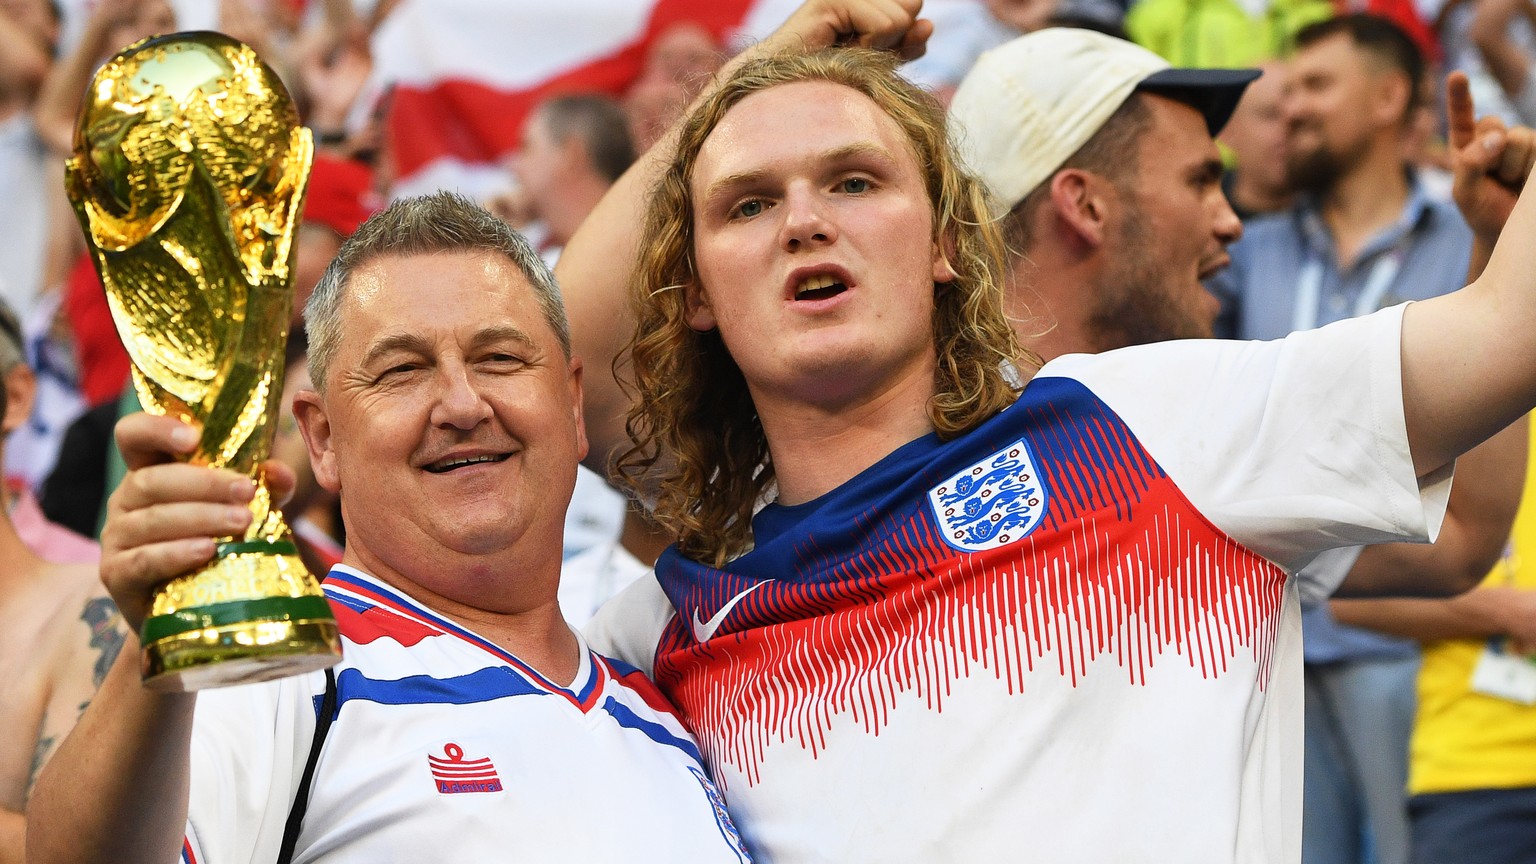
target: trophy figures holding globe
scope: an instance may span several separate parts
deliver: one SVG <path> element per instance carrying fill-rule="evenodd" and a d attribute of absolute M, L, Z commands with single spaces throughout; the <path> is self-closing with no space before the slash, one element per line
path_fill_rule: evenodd
<path fill-rule="evenodd" d="M 119 332 L 132 360 L 134 387 L 148 411 L 177 417 L 201 427 L 201 438 L 191 461 L 251 474 L 257 483 L 250 528 L 241 536 L 221 538 L 214 559 L 198 571 L 173 579 L 159 591 L 141 632 L 145 683 L 159 689 L 190 690 L 270 679 L 327 667 L 341 656 L 336 624 L 317 581 L 301 564 L 290 533 L 258 470 L 270 449 L 282 391 L 284 347 L 291 314 L 294 244 L 312 156 L 312 143 L 280 81 L 249 47 L 218 33 L 184 33 L 147 39 L 121 51 L 97 72 L 87 92 L 66 174 L 67 191 L 82 226 Z"/>

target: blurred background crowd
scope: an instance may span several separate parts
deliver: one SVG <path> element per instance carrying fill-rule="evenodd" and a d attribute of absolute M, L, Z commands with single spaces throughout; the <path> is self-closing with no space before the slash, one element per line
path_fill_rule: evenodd
<path fill-rule="evenodd" d="M 0 525 L 0 573 L 45 572 L 42 562 L 90 564 L 106 496 L 123 473 L 110 441 L 114 420 L 135 406 L 126 355 L 61 185 L 82 91 L 98 65 L 122 47 L 146 36 L 180 30 L 219 30 L 250 44 L 281 74 L 318 146 L 298 256 L 295 313 L 342 240 L 386 200 L 443 188 L 464 190 L 528 235 L 551 262 L 611 183 L 668 128 L 731 50 L 774 29 L 798 3 L 790 0 L 0 0 L 0 301 L 0 372 L 4 377 L 5 525 Z M 1228 199 L 1243 220 L 1294 211 L 1390 144 L 1390 170 L 1404 175 L 1415 200 L 1446 202 L 1450 194 L 1442 89 L 1447 72 L 1466 72 L 1479 113 L 1536 125 L 1536 3 L 1527 0 L 928 0 L 923 13 L 937 25 L 926 56 L 907 65 L 906 73 L 946 101 L 979 55 L 1021 33 L 1051 26 L 1085 27 L 1135 40 L 1180 66 L 1263 68 L 1221 137 Z M 1386 626 L 1399 637 L 1353 636 L 1341 625 L 1309 646 L 1306 863 L 1410 861 L 1414 799 L 1489 787 L 1524 789 L 1536 830 L 1536 693 L 1466 719 L 1448 704 L 1444 652 L 1480 652 L 1487 637 L 1516 649 L 1536 647 L 1536 578 L 1522 568 L 1515 550 L 1536 516 L 1522 512 L 1515 541 L 1484 589 L 1483 621 L 1450 636 Z M 584 471 L 567 526 L 562 607 L 577 626 L 607 597 L 644 573 L 666 541 L 596 475 Z M 1418 58 L 1409 118 L 1383 135 L 1368 124 L 1370 95 L 1341 62 L 1294 57 L 1295 35 L 1310 23 L 1361 11 L 1385 18 L 1407 36 Z M 312 570 L 322 573 L 339 558 L 345 541 L 335 499 L 314 483 L 293 422 L 280 427 L 274 454 L 300 470 L 300 488 L 286 509 Z M 287 388 L 305 387 L 303 332 L 296 314 Z M 1344 271 L 1370 255 L 1369 242 L 1349 250 L 1341 237 L 1337 265 Z M 37 601 L 1 578 L 0 609 Z M 20 811 L 27 783 L 1 791 L 0 810 Z M 1235 310 L 1225 318 L 1226 335 L 1258 336 Z M 1297 146 L 1320 141 L 1329 160 L 1297 159 Z M 89 638 L 110 640 L 99 603 Z M 1476 843 L 1476 824 L 1445 829 Z M 1347 619 L 1371 624 L 1370 609 Z"/>

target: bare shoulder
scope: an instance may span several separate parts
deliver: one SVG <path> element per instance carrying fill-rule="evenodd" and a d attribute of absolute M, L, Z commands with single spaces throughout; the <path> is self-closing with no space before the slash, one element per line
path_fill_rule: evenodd
<path fill-rule="evenodd" d="M 73 623 L 92 599 L 106 597 L 105 588 L 100 584 L 93 566 L 45 564 L 17 574 L 6 580 L 0 600 L 0 682 L 8 690 L 24 682 L 49 677 L 62 656 L 70 650 L 66 634 L 75 627 Z"/>
<path fill-rule="evenodd" d="M 29 790 L 43 764 L 79 718 L 124 644 L 126 632 L 121 618 L 92 565 L 47 565 L 10 599 L 0 617 L 0 688 L 19 697 L 1 710 L 6 718 L 0 738 L 0 782 L 7 797 Z"/>

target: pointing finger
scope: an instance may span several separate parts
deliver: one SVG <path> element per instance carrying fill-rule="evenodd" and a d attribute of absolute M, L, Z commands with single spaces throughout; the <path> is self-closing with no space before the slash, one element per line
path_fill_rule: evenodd
<path fill-rule="evenodd" d="M 1456 71 L 1447 77 L 1446 95 L 1449 143 L 1453 149 L 1463 148 L 1472 141 L 1476 133 L 1475 109 L 1468 78 L 1464 72 Z"/>

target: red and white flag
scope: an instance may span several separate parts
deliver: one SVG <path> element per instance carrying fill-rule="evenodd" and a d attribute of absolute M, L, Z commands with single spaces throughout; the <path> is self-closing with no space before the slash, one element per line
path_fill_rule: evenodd
<path fill-rule="evenodd" d="M 620 97 L 640 73 L 650 41 L 677 23 L 690 21 L 705 28 L 722 46 L 765 35 L 785 19 L 800 0 L 404 0 L 374 36 L 375 80 L 383 87 L 393 86 L 387 129 L 396 174 L 393 195 L 413 195 L 448 188 L 478 197 L 506 183 L 502 160 L 517 149 L 525 117 L 543 98 L 563 92 L 601 92 Z"/>

